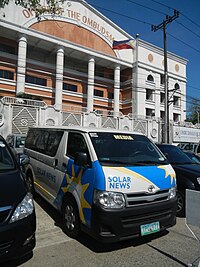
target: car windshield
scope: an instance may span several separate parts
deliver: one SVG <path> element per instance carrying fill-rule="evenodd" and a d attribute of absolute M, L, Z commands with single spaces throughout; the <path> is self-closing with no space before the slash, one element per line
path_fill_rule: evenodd
<path fill-rule="evenodd" d="M 200 157 L 199 157 L 192 152 L 188 151 L 184 151 L 183 149 L 183 152 L 195 163 L 196 163 L 200 164 Z"/>
<path fill-rule="evenodd" d="M 6 145 L 3 140 L 0 140 L 0 172 L 4 172 L 6 170 L 11 170 L 15 169 L 15 164 L 12 156 Z"/>
<path fill-rule="evenodd" d="M 113 164 L 122 166 L 125 165 L 153 165 L 168 164 L 168 160 L 165 158 L 163 156 L 154 144 L 146 137 L 142 135 L 132 134 L 125 134 L 96 132 L 92 132 L 88 135 L 90 135 L 96 153 L 99 160 L 102 165 L 108 165 Z"/>
<path fill-rule="evenodd" d="M 193 162 L 181 149 L 175 146 L 171 145 L 157 145 L 167 158 L 171 164 L 192 164 Z"/>

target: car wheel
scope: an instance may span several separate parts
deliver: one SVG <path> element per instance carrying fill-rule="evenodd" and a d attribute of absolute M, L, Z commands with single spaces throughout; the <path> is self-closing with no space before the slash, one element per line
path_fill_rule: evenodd
<path fill-rule="evenodd" d="M 33 181 L 33 177 L 31 172 L 28 172 L 26 176 L 27 183 L 30 191 L 34 196 L 35 193 L 34 185 Z"/>
<path fill-rule="evenodd" d="M 185 196 L 183 192 L 179 191 L 177 193 L 177 216 L 183 217 L 185 214 Z"/>
<path fill-rule="evenodd" d="M 77 238 L 80 232 L 80 221 L 78 209 L 75 201 L 71 196 L 64 201 L 62 212 L 63 220 L 63 229 L 64 231 L 69 237 L 73 238 Z"/>

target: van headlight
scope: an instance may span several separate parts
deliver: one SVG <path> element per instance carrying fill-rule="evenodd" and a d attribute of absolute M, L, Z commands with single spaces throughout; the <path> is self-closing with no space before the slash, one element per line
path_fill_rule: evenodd
<path fill-rule="evenodd" d="M 200 186 L 200 177 L 197 177 L 197 181 Z"/>
<path fill-rule="evenodd" d="M 169 189 L 169 194 L 168 199 L 171 199 L 175 197 L 176 195 L 177 187 L 176 186 Z"/>
<path fill-rule="evenodd" d="M 125 199 L 123 194 L 122 193 L 118 193 L 106 191 L 103 191 L 95 190 L 94 195 L 94 203 L 98 205 L 104 207 L 102 208 L 120 209 L 124 207 L 125 205 Z"/>
<path fill-rule="evenodd" d="M 34 210 L 34 205 L 32 193 L 28 192 L 22 201 L 16 208 L 11 218 L 10 223 L 20 220 L 32 214 Z"/>

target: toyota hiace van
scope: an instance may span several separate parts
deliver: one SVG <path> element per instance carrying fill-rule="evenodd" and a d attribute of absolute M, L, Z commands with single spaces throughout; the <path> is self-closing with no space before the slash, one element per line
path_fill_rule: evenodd
<path fill-rule="evenodd" d="M 145 136 L 141 134 L 111 129 L 104 129 L 76 127 L 30 127 L 25 143 L 24 151 L 31 160 L 26 170 L 26 176 L 32 190 L 37 192 L 52 205 L 62 213 L 63 219 L 63 229 L 70 237 L 77 238 L 81 229 L 102 242 L 112 242 L 152 234 L 172 226 L 176 223 L 176 210 L 177 206 L 175 173 L 168 161 L 154 144 Z"/>

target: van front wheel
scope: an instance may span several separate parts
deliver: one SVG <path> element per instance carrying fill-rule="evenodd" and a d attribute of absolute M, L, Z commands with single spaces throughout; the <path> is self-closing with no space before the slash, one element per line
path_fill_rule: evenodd
<path fill-rule="evenodd" d="M 63 229 L 64 231 L 69 237 L 74 238 L 76 239 L 78 236 L 80 232 L 80 220 L 77 206 L 75 200 L 71 197 L 69 198 L 67 198 L 64 202 L 62 211 L 63 221 Z"/>

